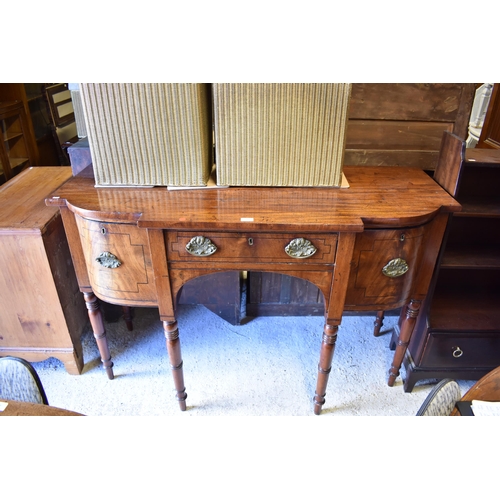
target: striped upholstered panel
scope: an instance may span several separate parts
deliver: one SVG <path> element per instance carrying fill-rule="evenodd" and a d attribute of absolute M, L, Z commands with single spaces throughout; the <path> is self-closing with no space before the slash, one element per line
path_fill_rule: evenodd
<path fill-rule="evenodd" d="M 210 87 L 206 84 L 87 84 L 80 85 L 96 184 L 102 186 L 124 185 L 195 186 L 204 186 L 209 178 L 212 166 L 212 126 L 210 104 Z"/>
<path fill-rule="evenodd" d="M 341 183 L 348 109 L 351 84 L 213 84 L 217 174 L 218 184 L 237 186 L 339 186 Z"/>

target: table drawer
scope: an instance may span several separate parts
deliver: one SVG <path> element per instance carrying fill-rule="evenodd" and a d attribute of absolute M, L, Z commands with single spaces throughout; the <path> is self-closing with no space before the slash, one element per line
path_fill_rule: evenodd
<path fill-rule="evenodd" d="M 295 234 L 247 233 L 231 233 L 205 232 L 201 233 L 187 232 L 166 232 L 166 243 L 169 262 L 183 261 L 188 262 L 202 261 L 223 262 L 249 262 L 274 263 L 285 262 L 293 263 L 334 264 L 337 244 L 337 234 L 311 234 L 307 235 Z"/>
<path fill-rule="evenodd" d="M 99 222 L 75 216 L 80 233 L 80 237 L 90 281 L 93 290 L 101 298 L 112 303 L 118 301 L 122 304 L 135 305 L 156 305 L 156 290 L 147 235 L 147 231 L 131 224 L 120 224 Z"/>
<path fill-rule="evenodd" d="M 500 365 L 500 332 L 485 334 L 463 333 L 465 334 L 433 332 L 429 334 L 419 367 L 426 368 L 484 368 L 495 367 Z"/>
<path fill-rule="evenodd" d="M 393 230 L 383 229 L 367 230 L 357 235 L 354 249 L 348 288 L 346 296 L 345 310 L 365 310 L 394 309 L 400 307 L 408 301 L 418 268 L 423 247 L 422 243 L 428 224 L 420 227 Z"/>

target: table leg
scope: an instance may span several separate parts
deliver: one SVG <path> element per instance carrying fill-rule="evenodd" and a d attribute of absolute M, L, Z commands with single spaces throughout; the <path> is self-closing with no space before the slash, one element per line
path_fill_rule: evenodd
<path fill-rule="evenodd" d="M 314 413 L 318 416 L 321 412 L 322 407 L 325 402 L 326 389 L 331 368 L 334 351 L 337 338 L 338 326 L 326 324 L 325 323 L 322 341 L 320 355 L 320 359 L 318 367 L 318 373 L 316 393 L 314 397 Z"/>
<path fill-rule="evenodd" d="M 181 355 L 181 349 L 177 324 L 177 321 L 164 321 L 163 324 L 166 340 L 166 344 L 173 375 L 174 385 L 177 392 L 177 398 L 181 411 L 186 411 L 186 401 L 187 395 L 185 391 L 183 372 L 183 363 Z"/>
<path fill-rule="evenodd" d="M 376 315 L 376 318 L 374 322 L 374 336 L 376 337 L 380 336 L 380 332 L 382 325 L 383 327 L 383 322 L 385 314 L 384 311 L 378 311 Z"/>
<path fill-rule="evenodd" d="M 126 324 L 127 328 L 129 331 L 133 331 L 132 310 L 133 309 L 129 306 L 122 306 L 123 317 Z"/>
<path fill-rule="evenodd" d="M 107 341 L 105 329 L 101 311 L 99 305 L 98 300 L 92 292 L 84 292 L 83 294 L 94 336 L 95 337 L 103 365 L 106 370 L 109 379 L 111 380 L 114 378 L 113 369 L 112 370 L 113 365 Z"/>
<path fill-rule="evenodd" d="M 420 308 L 421 302 L 422 301 L 412 300 L 406 307 L 406 312 L 401 323 L 400 331 L 396 346 L 392 364 L 389 373 L 388 385 L 392 387 L 398 375 L 413 331 Z"/>

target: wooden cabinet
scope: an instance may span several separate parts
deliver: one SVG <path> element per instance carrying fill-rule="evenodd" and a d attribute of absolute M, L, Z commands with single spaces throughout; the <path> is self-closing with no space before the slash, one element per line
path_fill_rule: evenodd
<path fill-rule="evenodd" d="M 410 392 L 419 379 L 451 377 L 465 379 L 478 379 L 500 363 L 500 151 L 492 149 L 465 149 L 465 144 L 459 137 L 445 133 L 441 156 L 434 178 L 462 204 L 462 211 L 450 216 L 446 239 L 433 280 L 432 291 L 427 298 L 423 314 L 419 319 L 405 359 L 406 372 L 405 390 Z"/>
<path fill-rule="evenodd" d="M 0 187 L 0 356 L 14 355 L 32 361 L 39 361 L 53 356 L 64 362 L 67 371 L 73 374 L 81 373 L 84 363 L 80 336 L 88 321 L 87 311 L 77 283 L 60 214 L 56 207 L 46 207 L 44 201 L 54 190 L 71 177 L 71 169 L 60 167 L 35 167 L 26 170 Z"/>
<path fill-rule="evenodd" d="M 28 131 L 28 123 L 22 102 L 18 101 L 0 102 L 0 184 L 10 179 L 27 167 L 33 164 L 34 157 L 27 137 Z"/>

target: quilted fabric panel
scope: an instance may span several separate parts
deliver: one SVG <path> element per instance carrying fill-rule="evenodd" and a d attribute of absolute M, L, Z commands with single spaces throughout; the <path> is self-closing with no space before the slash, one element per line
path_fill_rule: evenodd
<path fill-rule="evenodd" d="M 446 379 L 438 383 L 430 393 L 422 405 L 417 414 L 417 416 L 449 416 L 453 410 L 457 401 L 459 401 L 461 397 L 460 387 L 454 380 Z"/>
<path fill-rule="evenodd" d="M 42 404 L 47 404 L 44 391 L 37 375 L 33 368 L 26 362 L 17 358 L 6 357 L 0 359 L 0 398 L 19 401 Z"/>

